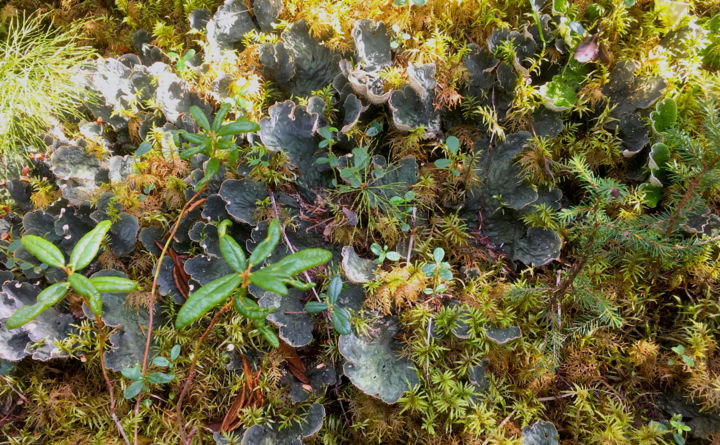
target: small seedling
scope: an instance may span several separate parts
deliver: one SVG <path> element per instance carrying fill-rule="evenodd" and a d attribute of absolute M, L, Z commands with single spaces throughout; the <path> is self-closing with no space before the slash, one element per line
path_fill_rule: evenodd
<path fill-rule="evenodd" d="M 424 288 L 424 293 L 429 295 L 441 293 L 447 291 L 447 285 L 444 283 L 453 280 L 453 275 L 450 266 L 448 262 L 443 261 L 445 254 L 444 249 L 437 247 L 433 252 L 433 257 L 434 263 L 424 265 L 422 268 L 422 272 L 429 278 L 433 279 L 433 287 Z"/>
<path fill-rule="evenodd" d="M 139 365 L 123 368 L 121 372 L 123 376 L 133 381 L 126 389 L 123 395 L 126 400 L 132 399 L 143 391 L 149 391 L 151 384 L 164 384 L 169 383 L 175 379 L 175 373 L 171 371 L 174 369 L 175 363 L 179 357 L 181 350 L 180 345 L 175 345 L 171 350 L 168 358 L 161 356 L 156 356 L 151 363 L 158 368 L 167 368 L 170 372 L 154 372 L 144 375 Z"/>
<path fill-rule="evenodd" d="M 389 251 L 387 245 L 381 246 L 374 242 L 371 246 L 371 250 L 377 257 L 373 262 L 376 264 L 381 264 L 387 259 L 391 261 L 398 261 L 401 257 L 399 253 L 395 251 Z"/>
<path fill-rule="evenodd" d="M 326 292 L 319 295 L 321 301 L 310 301 L 305 306 L 305 310 L 309 313 L 313 314 L 325 311 L 329 311 L 334 329 L 341 335 L 348 335 L 351 333 L 350 316 L 346 309 L 337 305 L 338 299 L 342 291 L 343 285 L 342 279 L 336 274 L 331 280 Z"/>

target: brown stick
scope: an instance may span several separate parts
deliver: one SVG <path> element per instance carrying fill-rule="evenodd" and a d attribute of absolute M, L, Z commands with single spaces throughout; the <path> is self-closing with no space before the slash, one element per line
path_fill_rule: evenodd
<path fill-rule="evenodd" d="M 189 444 L 189 440 L 192 436 L 186 437 L 182 417 L 182 404 L 184 399 L 189 391 L 195 372 L 195 370 L 199 354 L 199 350 L 205 339 L 212 329 L 217 323 L 221 315 L 229 309 L 232 303 L 228 302 L 214 315 L 210 323 L 196 343 L 190 368 L 188 375 L 183 385 L 176 407 L 176 421 L 181 439 L 182 443 Z"/>

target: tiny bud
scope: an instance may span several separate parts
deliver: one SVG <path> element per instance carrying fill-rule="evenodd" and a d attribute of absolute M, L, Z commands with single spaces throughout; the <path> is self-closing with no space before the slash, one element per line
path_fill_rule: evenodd
<path fill-rule="evenodd" d="M 327 366 L 323 363 L 321 363 L 316 366 L 317 367 L 315 368 L 320 370 L 325 368 Z"/>
<path fill-rule="evenodd" d="M 616 188 L 612 188 L 611 190 L 611 194 L 614 198 L 618 198 L 620 194 L 619 190 Z"/>
<path fill-rule="evenodd" d="M 310 392 L 314 391 L 313 390 L 312 386 L 311 386 L 307 384 L 303 384 L 302 387 L 305 391 Z"/>

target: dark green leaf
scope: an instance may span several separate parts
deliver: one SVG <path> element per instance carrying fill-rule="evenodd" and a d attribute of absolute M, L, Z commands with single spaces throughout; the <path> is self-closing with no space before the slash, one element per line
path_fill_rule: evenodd
<path fill-rule="evenodd" d="M 338 333 L 342 335 L 347 335 L 351 334 L 351 327 L 349 319 L 349 315 L 345 309 L 340 307 L 336 307 L 333 311 L 332 316 L 332 322 L 333 326 Z"/>
<path fill-rule="evenodd" d="M 246 120 L 238 120 L 238 121 L 227 124 L 223 126 L 219 129 L 218 134 L 222 136 L 227 136 L 236 134 L 241 133 L 256 132 L 260 129 L 258 124 L 254 122 Z"/>
<path fill-rule="evenodd" d="M 208 143 L 202 143 L 202 144 L 192 147 L 183 150 L 180 154 L 181 159 L 185 160 L 197 154 L 202 152 L 208 147 Z"/>
<path fill-rule="evenodd" d="M 26 235 L 21 238 L 21 244 L 30 253 L 41 261 L 53 267 L 64 267 L 65 261 L 63 254 L 55 245 L 44 239 L 38 236 L 32 235 Z"/>
<path fill-rule="evenodd" d="M 76 244 L 71 253 L 68 267 L 73 271 L 80 270 L 87 266 L 94 259 L 97 254 L 103 239 L 111 227 L 111 223 L 108 219 L 98 223 L 96 227 L 82 237 Z"/>
<path fill-rule="evenodd" d="M 329 306 L 325 303 L 316 301 L 311 301 L 305 304 L 305 310 L 309 313 L 313 314 L 321 312 L 327 310 Z"/>
<path fill-rule="evenodd" d="M 6 320 L 6 329 L 15 329 L 29 322 L 48 308 L 41 304 L 37 303 L 33 305 L 27 305 L 20 308 Z"/>
<path fill-rule="evenodd" d="M 217 132 L 221 127 L 223 120 L 230 108 L 230 104 L 224 102 L 219 109 L 213 121 L 212 126 L 212 131 Z"/>
<path fill-rule="evenodd" d="M 341 277 L 338 275 L 334 275 L 329 284 L 327 292 L 328 297 L 328 301 L 332 304 L 336 303 L 338 299 L 343 287 L 343 283 Z"/>
<path fill-rule="evenodd" d="M 229 235 L 224 234 L 219 237 L 220 250 L 223 257 L 230 267 L 237 272 L 240 273 L 244 272 L 247 266 L 247 261 L 245 253 L 241 246 Z"/>
<path fill-rule="evenodd" d="M 269 343 L 275 348 L 279 348 L 279 340 L 276 334 L 266 325 L 259 325 L 261 326 L 256 326 L 258 330 Z"/>
<path fill-rule="evenodd" d="M 270 270 L 282 272 L 287 275 L 292 276 L 327 262 L 332 258 L 332 253 L 328 250 L 316 248 L 302 250 L 290 255 L 269 266 Z"/>
<path fill-rule="evenodd" d="M 191 294 L 179 311 L 175 324 L 177 329 L 181 329 L 198 319 L 210 310 L 225 301 L 230 294 L 242 283 L 242 279 L 239 275 L 232 273 L 212 281 Z"/>
<path fill-rule="evenodd" d="M 267 309 L 261 307 L 253 300 L 247 297 L 240 297 L 236 296 L 234 302 L 236 308 L 241 315 L 252 320 L 264 320 L 268 313 Z"/>
<path fill-rule="evenodd" d="M 137 289 L 137 282 L 126 278 L 113 276 L 98 276 L 89 279 L 94 288 L 99 292 L 118 292 L 116 293 L 125 292 L 130 292 Z"/>
<path fill-rule="evenodd" d="M 180 133 L 184 139 L 194 144 L 205 144 L 209 142 L 209 139 L 205 136 L 200 134 L 190 133 L 184 130 L 180 132 Z"/>
<path fill-rule="evenodd" d="M 73 288 L 81 295 L 87 298 L 88 305 L 94 314 L 101 315 L 102 311 L 102 303 L 100 294 L 93 286 L 89 279 L 83 275 L 78 273 L 73 273 L 68 276 L 68 280 Z"/>
<path fill-rule="evenodd" d="M 67 292 L 70 286 L 68 282 L 60 282 L 52 285 L 46 288 L 38 294 L 37 299 L 37 304 L 39 304 L 46 308 L 50 307 L 59 301 Z"/>
<path fill-rule="evenodd" d="M 250 276 L 250 281 L 257 286 L 269 291 L 282 295 L 287 295 L 288 290 L 284 283 L 282 278 L 279 278 L 266 268 L 252 273 Z"/>
<path fill-rule="evenodd" d="M 212 130 L 211 129 L 209 122 L 205 114 L 199 107 L 195 106 L 190 106 L 190 112 L 194 119 L 199 126 L 208 131 Z"/>
<path fill-rule="evenodd" d="M 275 248 L 281 237 L 281 233 L 279 220 L 273 219 L 269 225 L 267 238 L 259 243 L 253 251 L 249 259 L 250 266 L 256 266 L 266 259 L 272 252 Z"/>

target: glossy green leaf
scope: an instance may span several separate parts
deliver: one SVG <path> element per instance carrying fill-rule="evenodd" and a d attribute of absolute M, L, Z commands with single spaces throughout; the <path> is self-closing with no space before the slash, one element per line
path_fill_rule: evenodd
<path fill-rule="evenodd" d="M 39 293 L 37 297 L 37 303 L 47 308 L 55 304 L 64 297 L 68 290 L 71 285 L 67 282 L 61 282 L 49 286 Z"/>
<path fill-rule="evenodd" d="M 185 160 L 197 154 L 201 153 L 208 147 L 208 143 L 202 143 L 202 144 L 192 147 L 183 150 L 180 154 L 181 159 Z"/>
<path fill-rule="evenodd" d="M 219 237 L 220 252 L 227 263 L 234 271 L 241 273 L 245 271 L 247 266 L 247 259 L 244 251 L 240 245 L 229 235 L 224 234 Z"/>
<path fill-rule="evenodd" d="M 31 321 L 48 308 L 41 304 L 37 303 L 32 305 L 27 305 L 20 308 L 6 320 L 6 329 L 15 329 Z"/>
<path fill-rule="evenodd" d="M 250 281 L 257 286 L 269 291 L 282 295 L 287 295 L 288 290 L 284 283 L 282 278 L 279 278 L 266 268 L 252 273 L 250 276 Z"/>
<path fill-rule="evenodd" d="M 275 219 L 270 222 L 268 229 L 268 234 L 266 238 L 255 247 L 249 259 L 250 266 L 256 266 L 266 259 L 272 252 L 274 250 L 280 239 L 281 233 L 279 220 Z"/>
<path fill-rule="evenodd" d="M 253 300 L 247 297 L 237 297 L 236 295 L 234 303 L 236 308 L 241 315 L 252 320 L 264 320 L 268 313 L 267 309 L 261 307 Z"/>
<path fill-rule="evenodd" d="M 271 328 L 264 324 L 262 325 L 256 326 L 258 330 L 268 342 L 275 348 L 279 348 L 279 340 L 276 334 L 272 330 Z"/>
<path fill-rule="evenodd" d="M 227 136 L 236 134 L 241 133 L 256 132 L 260 129 L 258 124 L 254 122 L 246 120 L 240 120 L 227 124 L 223 126 L 219 129 L 218 134 L 222 136 Z"/>
<path fill-rule="evenodd" d="M 198 319 L 214 307 L 225 301 L 235 288 L 242 283 L 242 279 L 239 275 L 232 273 L 212 281 L 191 294 L 179 311 L 175 324 L 177 329 L 181 329 Z"/>
<path fill-rule="evenodd" d="M 226 103 L 223 103 L 216 114 L 212 124 L 212 131 L 217 132 L 221 128 L 223 120 L 230 109 L 230 104 Z"/>
<path fill-rule="evenodd" d="M 126 278 L 113 276 L 97 276 L 89 279 L 94 288 L 99 292 L 130 292 L 137 289 L 137 282 Z"/>
<path fill-rule="evenodd" d="M 190 106 L 190 112 L 197 124 L 202 128 L 208 131 L 212 130 L 211 129 L 210 124 L 205 114 L 199 107 L 195 106 Z"/>
<path fill-rule="evenodd" d="M 24 248 L 34 256 L 44 263 L 54 267 L 61 267 L 65 265 L 65 260 L 61 251 L 52 243 L 38 236 L 32 235 L 26 235 L 21 238 L 21 243 Z"/>
<path fill-rule="evenodd" d="M 338 333 L 342 335 L 347 335 L 351 334 L 351 325 L 349 319 L 349 315 L 344 308 L 336 307 L 333 312 L 331 317 L 333 326 Z"/>
<path fill-rule="evenodd" d="M 76 244 L 71 253 L 68 267 L 73 271 L 80 270 L 86 267 L 94 259 L 97 254 L 103 239 L 111 227 L 111 223 L 108 219 L 98 223 L 96 227 L 82 237 Z"/>
<path fill-rule="evenodd" d="M 323 264 L 332 259 L 332 253 L 328 250 L 316 248 L 302 250 L 290 255 L 269 266 L 271 270 L 281 272 L 289 276 L 292 276 L 317 266 Z"/>
<path fill-rule="evenodd" d="M 328 309 L 329 307 L 326 303 L 315 301 L 311 301 L 305 304 L 305 311 L 312 314 L 322 312 Z"/>
<path fill-rule="evenodd" d="M 73 273 L 68 276 L 68 280 L 73 288 L 81 295 L 87 298 L 88 305 L 94 314 L 101 315 L 102 311 L 102 303 L 100 293 L 94 287 L 88 278 L 81 274 L 77 273 Z"/>
<path fill-rule="evenodd" d="M 127 400 L 131 399 L 135 397 L 144 389 L 145 383 L 143 380 L 138 380 L 129 385 L 126 389 L 123 394 L 124 398 Z"/>
<path fill-rule="evenodd" d="M 334 304 L 336 303 L 342 290 L 343 286 L 343 281 L 339 275 L 335 275 L 331 280 L 327 291 L 328 299 L 329 303 Z"/>
<path fill-rule="evenodd" d="M 184 130 L 180 132 L 180 133 L 184 139 L 194 144 L 203 144 L 208 142 L 208 138 L 205 136 L 200 134 L 190 133 Z"/>

